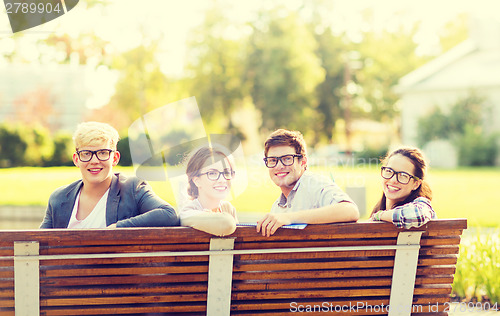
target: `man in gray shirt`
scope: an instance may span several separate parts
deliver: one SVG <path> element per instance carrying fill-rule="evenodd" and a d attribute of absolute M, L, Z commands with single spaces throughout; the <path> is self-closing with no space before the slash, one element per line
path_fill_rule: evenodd
<path fill-rule="evenodd" d="M 271 134 L 265 142 L 265 163 L 269 170 L 270 179 L 280 188 L 282 193 L 272 206 L 271 212 L 265 215 L 257 224 L 257 232 L 261 231 L 263 236 L 269 236 L 275 233 L 278 228 L 284 225 L 296 223 L 316 224 L 357 221 L 359 217 L 359 212 L 357 207 L 347 194 L 342 191 L 335 183 L 324 177 L 306 172 L 307 166 L 307 158 L 305 142 L 301 133 L 297 131 L 291 131 L 280 129 Z"/>

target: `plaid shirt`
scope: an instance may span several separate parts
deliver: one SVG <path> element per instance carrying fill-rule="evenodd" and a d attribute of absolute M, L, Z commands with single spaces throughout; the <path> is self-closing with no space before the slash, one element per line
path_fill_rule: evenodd
<path fill-rule="evenodd" d="M 436 215 L 434 211 L 431 206 L 430 200 L 424 197 L 418 197 L 412 202 L 397 207 L 393 209 L 393 223 L 399 228 L 404 228 L 408 229 L 412 227 L 419 227 L 423 225 L 432 219 L 436 219 Z"/>

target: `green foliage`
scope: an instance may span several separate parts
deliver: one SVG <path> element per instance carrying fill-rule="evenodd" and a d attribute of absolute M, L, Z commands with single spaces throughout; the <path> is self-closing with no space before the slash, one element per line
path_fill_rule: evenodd
<path fill-rule="evenodd" d="M 72 155 L 74 151 L 74 146 L 71 135 L 66 133 L 58 133 L 54 138 L 53 143 L 54 141 L 54 150 L 52 156 L 52 158 L 47 161 L 45 165 L 48 166 L 73 166 Z"/>
<path fill-rule="evenodd" d="M 50 159 L 53 151 L 53 144 L 50 139 L 48 131 L 46 129 L 39 127 L 30 127 L 18 124 L 19 125 L 14 125 L 4 124 L 0 126 L 0 167 L 8 167 L 29 165 L 42 166 Z"/>
<path fill-rule="evenodd" d="M 120 160 L 119 165 L 124 166 L 131 166 L 133 163 L 130 150 L 129 138 L 125 137 L 119 141 L 117 145 L 117 149 L 120 153 Z"/>
<path fill-rule="evenodd" d="M 418 138 L 419 146 L 423 146 L 432 140 L 441 139 L 447 139 L 453 142 L 458 152 L 459 160 L 459 164 L 463 166 L 494 166 L 498 151 L 497 140 L 499 138 L 495 135 L 486 133 L 483 127 L 487 121 L 487 114 L 489 109 L 485 105 L 485 98 L 472 92 L 466 97 L 457 101 L 450 109 L 449 114 L 445 115 L 440 108 L 436 107 L 433 112 L 419 119 Z"/>
<path fill-rule="evenodd" d="M 340 87 L 344 86 L 344 70 L 343 55 L 346 48 L 340 36 L 335 36 L 330 28 L 326 28 L 321 32 L 314 32 L 315 38 L 318 44 L 316 53 L 321 62 L 322 67 L 325 72 L 325 79 L 317 86 L 316 90 L 318 101 L 317 112 L 318 110 L 318 119 L 312 127 L 315 132 L 316 138 L 325 137 L 328 142 L 333 138 L 337 119 L 343 116 L 343 112 L 340 105 L 341 104 L 342 96 Z M 318 26 L 313 24 L 315 29 Z"/>
<path fill-rule="evenodd" d="M 401 29 L 391 32 L 385 31 L 376 33 L 374 32 L 365 32 L 363 35 L 363 40 L 354 47 L 361 55 L 359 60 L 362 64 L 358 70 L 354 71 L 356 83 L 363 88 L 358 98 L 357 107 L 357 116 L 368 116 L 375 120 L 384 121 L 388 121 L 394 118 L 399 112 L 399 108 L 396 107 L 399 97 L 395 92 L 393 88 L 398 82 L 400 78 L 428 61 L 430 57 L 424 57 L 414 54 L 418 45 L 412 40 L 418 30 L 416 24 L 412 29 L 408 30 Z"/>
<path fill-rule="evenodd" d="M 388 145 L 375 147 L 368 145 L 370 144 L 366 144 L 363 146 L 363 150 L 355 153 L 356 158 L 360 159 L 364 159 L 368 161 L 373 158 L 377 158 L 379 160 L 383 159 L 387 154 L 389 151 L 389 147 Z"/>
<path fill-rule="evenodd" d="M 451 137 L 450 132 L 450 124 L 449 119 L 442 111 L 439 107 L 436 107 L 431 113 L 426 116 L 419 119 L 418 126 L 419 133 L 418 134 L 418 140 L 419 146 L 423 146 L 427 143 L 433 140 L 442 139 L 446 139 Z"/>
<path fill-rule="evenodd" d="M 246 89 L 242 81 L 245 62 L 243 48 L 243 39 L 231 37 L 227 35 L 233 26 L 223 14 L 220 8 L 213 8 L 206 12 L 204 23 L 193 32 L 193 38 L 189 46 L 194 55 L 188 67 L 188 72 L 193 75 L 189 88 L 190 94 L 195 96 L 202 116 L 206 124 L 214 131 L 223 131 L 236 135 L 240 133 L 232 121 L 231 114 L 242 105 L 244 97 L 247 93 Z"/>
<path fill-rule="evenodd" d="M 35 127 L 29 128 L 27 126 L 21 129 L 23 138 L 27 145 L 26 149 L 24 153 L 24 164 L 32 166 L 43 166 L 51 159 L 54 149 L 54 144 L 50 138 L 50 132 L 45 128 L 39 127 Z"/>
<path fill-rule="evenodd" d="M 148 46 L 140 46 L 115 57 L 111 67 L 120 70 L 121 74 L 116 86 L 116 92 L 109 105 L 114 116 L 121 115 L 119 122 L 113 122 L 115 127 L 121 130 L 122 127 L 127 127 L 138 118 L 147 113 L 169 102 L 169 83 L 165 75 L 161 72 L 159 63 L 155 56 L 157 52 L 157 44 L 154 43 Z"/>
<path fill-rule="evenodd" d="M 455 294 L 462 298 L 482 300 L 482 296 L 486 295 L 493 304 L 500 303 L 500 230 L 484 230 L 478 229 L 475 236 L 464 237 L 461 245 L 453 286 L 453 290 Z"/>
<path fill-rule="evenodd" d="M 28 145 L 23 138 L 20 128 L 6 124 L 2 124 L 0 127 L 0 167 L 20 166 L 24 164 L 24 153 Z"/>
<path fill-rule="evenodd" d="M 253 32 L 249 40 L 249 49 L 246 73 L 250 88 L 250 93 L 257 109 L 261 112 L 262 120 L 262 127 L 267 130 L 283 127 L 305 131 L 313 129 L 317 121 L 317 101 L 315 91 L 318 84 L 324 80 L 325 73 L 315 52 L 317 43 L 305 24 L 301 21 L 296 13 L 290 13 L 285 16 L 276 11 L 261 12 L 260 19 L 253 24 Z"/>
<path fill-rule="evenodd" d="M 494 166 L 498 151 L 497 142 L 498 137 L 494 135 L 484 135 L 480 128 L 467 124 L 463 133 L 456 141 L 458 150 L 459 164 L 463 166 Z"/>

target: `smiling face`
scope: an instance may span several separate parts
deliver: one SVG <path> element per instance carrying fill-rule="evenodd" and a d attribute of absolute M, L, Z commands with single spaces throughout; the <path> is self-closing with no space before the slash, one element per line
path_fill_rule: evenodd
<path fill-rule="evenodd" d="M 409 183 L 405 184 L 398 183 L 396 174 L 394 174 L 391 179 L 386 179 L 382 178 L 383 191 L 385 195 L 386 199 L 386 209 L 388 210 L 393 208 L 395 204 L 406 199 L 410 195 L 412 191 L 417 189 L 421 185 L 421 180 L 417 180 L 413 178 L 410 179 Z M 411 175 L 415 175 L 415 167 L 410 159 L 400 154 L 393 155 L 389 158 L 385 167 L 391 168 L 396 172 L 405 172 Z"/>
<path fill-rule="evenodd" d="M 120 158 L 120 154 L 117 150 L 111 153 L 109 160 L 104 161 L 100 161 L 94 153 L 91 160 L 87 162 L 82 162 L 79 158 L 77 153 L 73 153 L 73 162 L 80 170 L 84 184 L 88 186 L 110 185 L 113 173 L 112 168 L 118 164 Z M 92 146 L 84 146 L 78 149 L 79 151 L 84 150 L 96 151 L 102 149 L 114 149 L 109 142 L 104 142 L 100 145 Z"/>
<path fill-rule="evenodd" d="M 205 173 L 212 171 L 218 173 L 226 171 L 232 172 L 232 168 L 227 158 L 223 158 L 219 156 L 217 161 L 214 163 L 206 166 L 199 170 L 199 175 L 193 178 L 194 183 L 198 189 L 198 199 L 203 206 L 211 204 L 217 204 L 222 200 L 226 198 L 230 191 L 231 185 L 231 180 L 226 180 L 223 174 L 219 174 L 218 180 L 210 180 L 208 175 Z M 206 162 L 210 164 L 210 161 Z"/>
<path fill-rule="evenodd" d="M 293 188 L 296 183 L 305 171 L 307 164 L 307 160 L 306 156 L 301 158 L 294 158 L 293 164 L 289 166 L 284 166 L 282 162 L 278 161 L 277 165 L 273 168 L 269 168 L 269 174 L 271 179 L 277 186 L 281 188 L 283 194 L 287 196 Z M 294 148 L 290 146 L 272 146 L 267 153 L 267 157 L 280 157 L 286 155 L 295 155 L 296 153 Z"/>

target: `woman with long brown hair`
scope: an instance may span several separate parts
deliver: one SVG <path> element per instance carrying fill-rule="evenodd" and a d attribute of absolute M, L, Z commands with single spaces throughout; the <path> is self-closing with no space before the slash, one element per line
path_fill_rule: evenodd
<path fill-rule="evenodd" d="M 384 158 L 382 162 L 381 172 L 383 189 L 382 199 L 375 205 L 371 215 L 371 220 L 393 222 L 398 228 L 404 228 L 419 227 L 437 216 L 431 206 L 432 192 L 430 187 L 426 180 L 426 174 L 427 164 L 421 151 L 417 148 L 403 147 L 394 151 Z"/>

